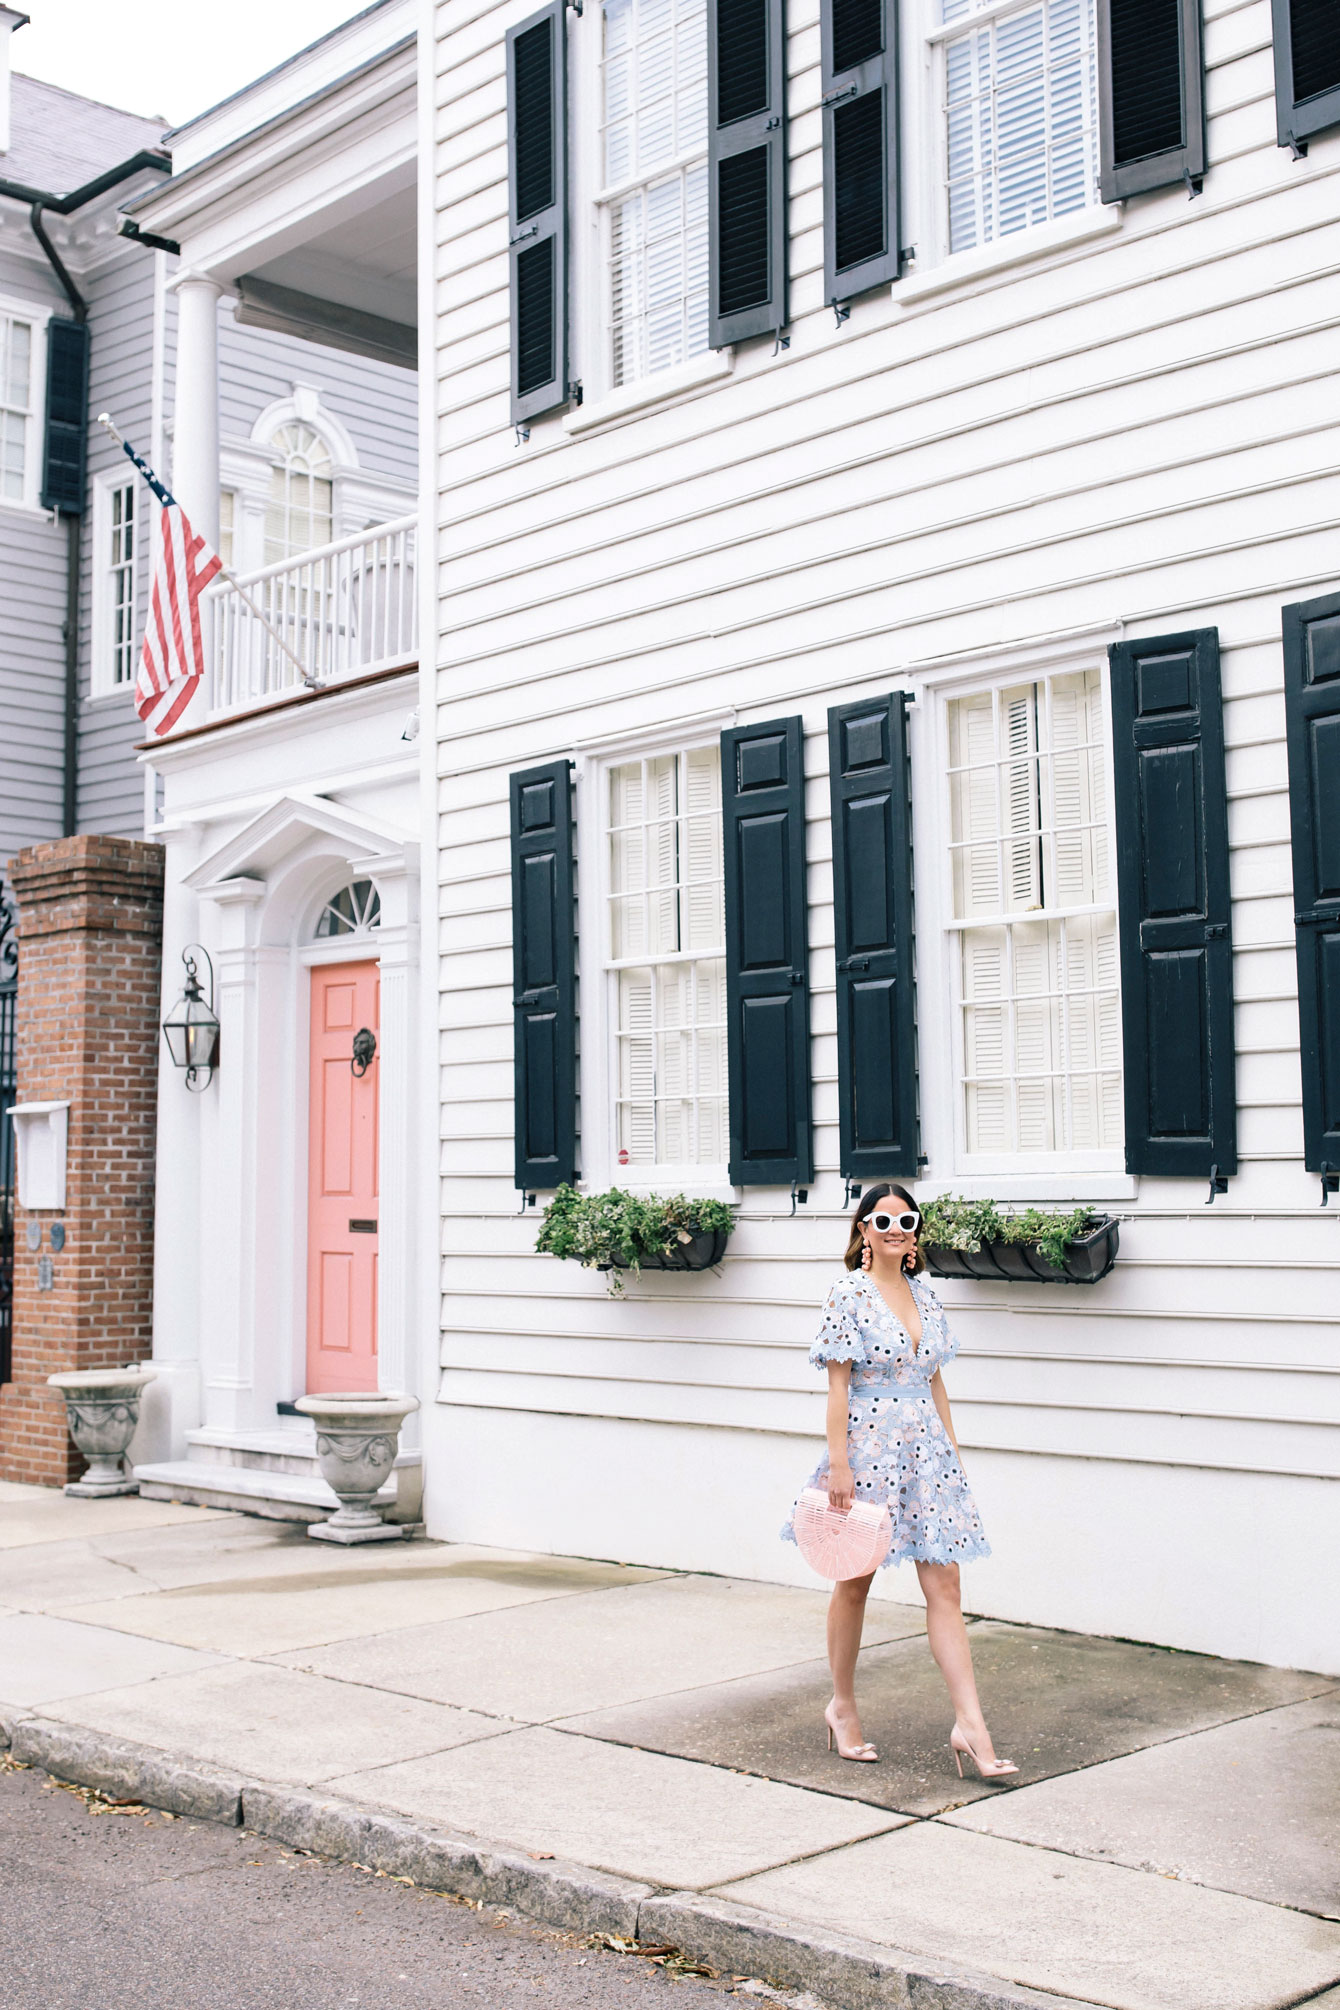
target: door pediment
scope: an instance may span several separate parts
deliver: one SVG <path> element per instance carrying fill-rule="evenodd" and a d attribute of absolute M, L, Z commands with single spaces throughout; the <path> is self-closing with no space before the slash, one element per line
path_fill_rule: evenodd
<path fill-rule="evenodd" d="M 265 882 L 296 852 L 316 836 L 334 841 L 335 848 L 350 861 L 400 856 L 410 868 L 417 850 L 415 839 L 404 830 L 322 799 L 286 795 L 276 800 L 202 860 L 185 876 L 185 885 L 206 898 L 226 895 L 228 882 L 242 878 Z"/>

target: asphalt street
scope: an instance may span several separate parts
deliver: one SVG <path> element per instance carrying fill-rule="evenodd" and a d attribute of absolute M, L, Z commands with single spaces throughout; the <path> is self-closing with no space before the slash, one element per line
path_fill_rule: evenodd
<path fill-rule="evenodd" d="M 148 1811 L 123 1810 L 0 1760 L 0 1989 L 5 2010 L 238 2010 L 511 2010 L 547 2003 L 577 2010 L 705 2010 L 741 1989 L 732 1979 L 681 1975 L 643 1955 L 608 1950 L 491 1908 L 480 1908 L 284 1847 L 246 1832 Z M 744 1999 L 798 2002 L 747 1986 Z"/>

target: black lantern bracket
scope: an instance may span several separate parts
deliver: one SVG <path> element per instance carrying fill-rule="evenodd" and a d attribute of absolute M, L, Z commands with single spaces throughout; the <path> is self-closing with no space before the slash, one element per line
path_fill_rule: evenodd
<path fill-rule="evenodd" d="M 220 1027 L 214 1008 L 214 977 L 212 961 L 202 945 L 192 942 L 181 952 L 186 978 L 183 994 L 162 1024 L 162 1030 L 174 1065 L 184 1070 L 187 1090 L 199 1093 L 208 1087 L 218 1063 Z M 208 971 L 208 994 L 201 987 L 197 957 L 203 959 Z"/>

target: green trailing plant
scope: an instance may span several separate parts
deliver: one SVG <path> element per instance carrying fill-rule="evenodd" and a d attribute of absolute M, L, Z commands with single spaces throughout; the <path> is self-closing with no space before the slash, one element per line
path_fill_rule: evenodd
<path fill-rule="evenodd" d="M 615 1187 L 601 1193 L 583 1194 L 569 1184 L 558 1189 L 542 1216 L 536 1250 L 610 1272 L 610 1293 L 617 1295 L 622 1289 L 622 1270 L 639 1273 L 644 1260 L 665 1255 L 675 1245 L 703 1233 L 731 1233 L 736 1211 L 729 1204 L 707 1199 L 632 1193 Z"/>
<path fill-rule="evenodd" d="M 1082 1205 L 1062 1214 L 1031 1207 L 1017 1212 L 1002 1212 L 992 1200 L 967 1200 L 950 1194 L 925 1202 L 922 1208 L 921 1241 L 928 1246 L 976 1253 L 984 1242 L 1033 1243 L 1048 1262 L 1062 1268 L 1067 1249 L 1095 1223 L 1091 1208 Z"/>

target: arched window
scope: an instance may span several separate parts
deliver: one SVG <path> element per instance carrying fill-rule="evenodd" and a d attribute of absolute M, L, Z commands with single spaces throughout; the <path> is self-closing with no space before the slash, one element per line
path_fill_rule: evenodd
<path fill-rule="evenodd" d="M 271 474 L 265 524 L 265 564 L 277 563 L 331 541 L 333 534 L 332 457 L 324 441 L 312 427 L 296 419 L 278 428 L 271 443 L 281 459 Z"/>
<path fill-rule="evenodd" d="M 315 935 L 318 940 L 366 933 L 380 926 L 380 899 L 371 880 L 363 879 L 351 883 L 339 890 L 326 904 L 317 923 Z"/>

